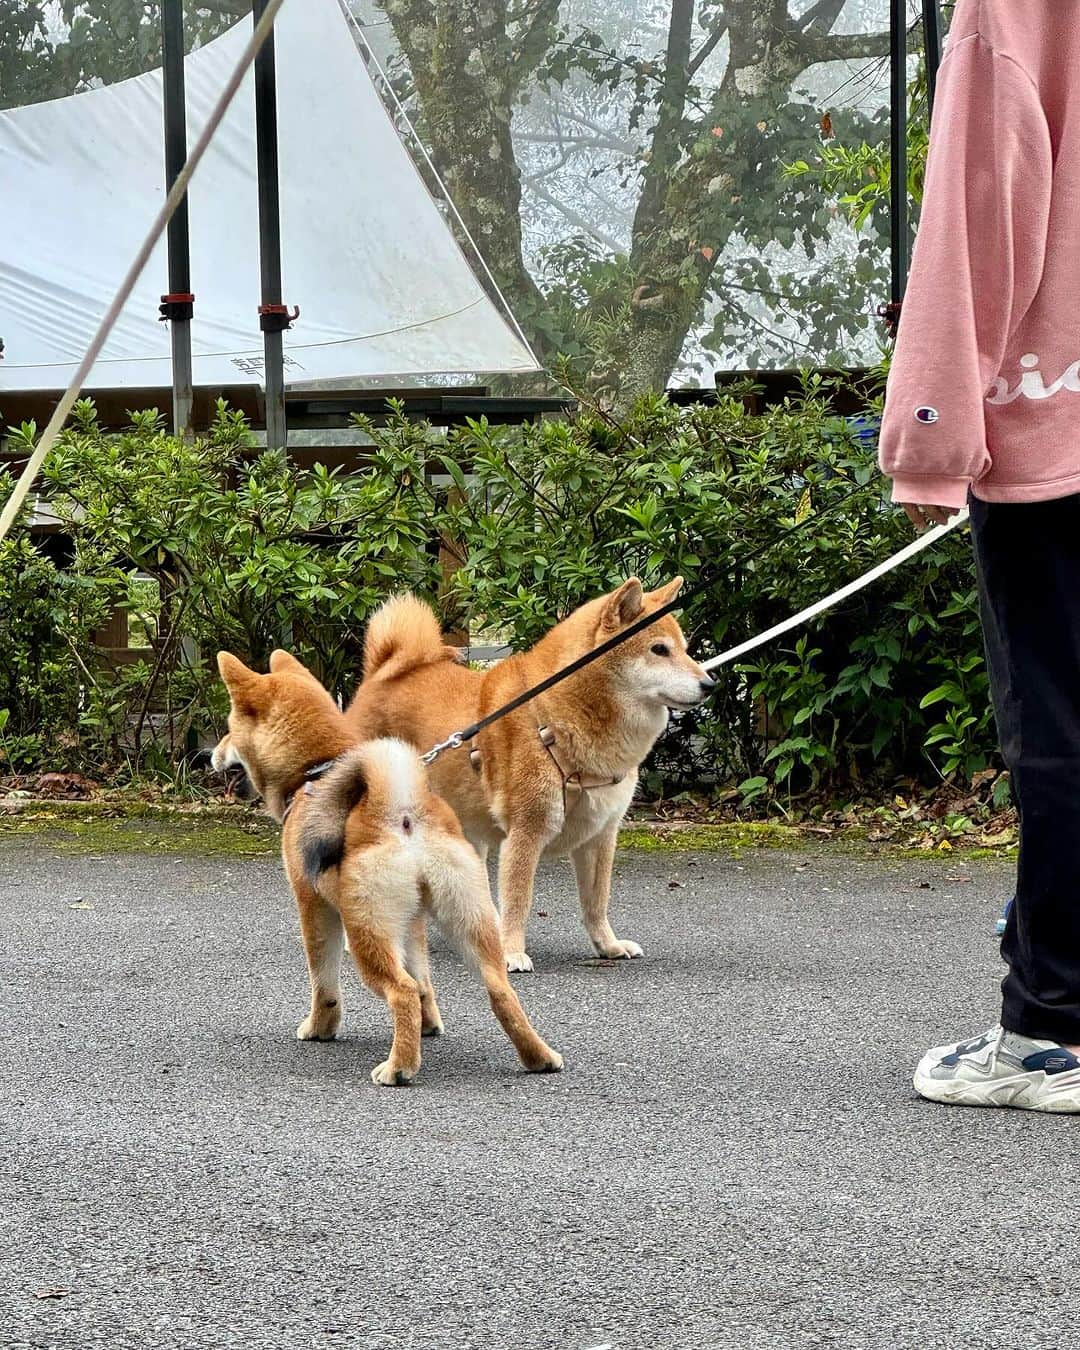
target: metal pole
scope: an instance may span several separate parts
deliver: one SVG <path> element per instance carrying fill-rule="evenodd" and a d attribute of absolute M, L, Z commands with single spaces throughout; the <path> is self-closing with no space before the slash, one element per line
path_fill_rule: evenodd
<path fill-rule="evenodd" d="M 255 97 L 262 302 L 260 309 L 260 324 L 264 337 L 264 360 L 266 440 L 268 448 L 285 450 L 287 441 L 284 395 L 283 332 L 288 323 L 282 311 L 281 251 L 276 76 L 274 37 L 272 33 L 255 59 Z M 258 22 L 266 8 L 267 0 L 253 0 L 254 20 Z"/>
<path fill-rule="evenodd" d="M 909 241 L 907 183 L 907 81 L 906 0 L 891 0 L 890 17 L 890 38 L 891 166 L 890 201 L 891 268 L 891 302 L 895 308 L 901 303 L 907 283 L 909 259 Z"/>
<path fill-rule="evenodd" d="M 169 295 L 162 297 L 162 316 L 170 322 L 171 332 L 174 430 L 177 435 L 187 435 L 191 429 L 193 402 L 191 323 L 192 312 L 188 203 L 186 193 L 167 228 Z M 164 147 L 167 191 L 172 188 L 187 159 L 186 98 L 184 60 L 184 25 L 183 0 L 161 0 L 161 25 L 163 60 Z"/>
<path fill-rule="evenodd" d="M 923 28 L 927 83 L 928 112 L 931 119 L 936 92 L 937 78 L 942 54 L 940 10 L 938 0 L 923 0 Z"/>

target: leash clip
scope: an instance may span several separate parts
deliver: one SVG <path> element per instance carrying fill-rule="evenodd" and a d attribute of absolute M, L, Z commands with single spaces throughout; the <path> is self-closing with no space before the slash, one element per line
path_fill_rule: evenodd
<path fill-rule="evenodd" d="M 454 732 L 448 739 L 434 746 L 420 758 L 425 765 L 431 765 L 444 751 L 458 749 L 464 744 L 464 738 L 460 732 Z"/>

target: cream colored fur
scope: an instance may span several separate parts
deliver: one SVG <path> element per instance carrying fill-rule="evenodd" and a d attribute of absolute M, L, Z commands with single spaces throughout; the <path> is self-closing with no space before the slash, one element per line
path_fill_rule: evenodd
<path fill-rule="evenodd" d="M 512 972 L 533 969 L 525 941 L 537 866 L 545 853 L 568 853 L 575 864 L 583 921 L 595 952 L 611 958 L 633 958 L 643 954 L 639 944 L 617 935 L 608 918 L 612 868 L 619 825 L 634 795 L 639 766 L 668 724 L 669 709 L 695 707 L 713 682 L 689 655 L 680 626 L 669 614 L 548 693 L 494 724 L 477 739 L 483 771 L 472 770 L 467 749 L 446 752 L 431 768 L 431 783 L 455 810 L 467 837 L 482 856 L 499 847 L 499 902 L 507 965 Z M 532 649 L 481 673 L 457 664 L 455 650 L 442 643 L 434 612 L 415 597 L 401 596 L 387 603 L 371 620 L 365 646 L 365 677 L 346 715 L 349 724 L 369 735 L 394 735 L 423 751 L 470 724 L 675 597 L 682 578 L 648 594 L 633 577 L 615 591 L 583 605 Z M 564 794 L 562 777 L 537 736 L 541 724 L 556 731 L 556 754 L 568 773 L 579 772 L 589 778 L 620 778 L 619 784 Z"/>
<path fill-rule="evenodd" d="M 213 753 L 215 768 L 241 763 L 272 813 L 283 822 L 283 861 L 296 898 L 311 987 L 310 1010 L 295 1032 L 300 1040 L 327 1040 L 337 1035 L 342 1013 L 340 967 L 346 941 L 363 981 L 388 1003 L 395 1030 L 389 1056 L 372 1070 L 372 1081 L 385 1086 L 409 1083 L 420 1069 L 420 1038 L 444 1030 L 427 964 L 426 919 L 433 916 L 483 979 L 495 1013 L 527 1069 L 540 1072 L 558 1071 L 563 1059 L 535 1033 L 507 980 L 496 914 L 483 865 L 462 834 L 454 813 L 432 790 L 416 751 L 398 739 L 361 740 L 320 684 L 287 652 L 274 652 L 269 674 L 256 674 L 227 652 L 219 654 L 219 668 L 232 697 L 228 732 Z M 305 771 L 324 761 L 334 762 L 324 777 L 305 785 Z"/>

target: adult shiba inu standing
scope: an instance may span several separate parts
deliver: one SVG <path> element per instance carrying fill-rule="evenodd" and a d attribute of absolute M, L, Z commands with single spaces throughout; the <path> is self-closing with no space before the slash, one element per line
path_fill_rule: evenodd
<path fill-rule="evenodd" d="M 433 786 L 453 807 L 469 840 L 484 857 L 491 846 L 499 846 L 499 903 L 507 967 L 513 972 L 533 969 L 525 941 L 537 865 L 545 852 L 569 853 L 574 864 L 585 926 L 596 952 L 611 959 L 642 956 L 639 944 L 617 936 L 607 916 L 617 832 L 636 788 L 639 766 L 668 724 L 670 710 L 695 707 L 714 683 L 690 656 L 679 623 L 669 614 L 553 689 L 483 731 L 472 748 L 444 753 L 430 769 Z M 428 606 L 408 594 L 389 601 L 373 617 L 365 640 L 364 679 L 346 715 L 351 725 L 368 727 L 368 734 L 397 735 L 423 751 L 515 697 L 678 595 L 682 578 L 647 594 L 636 577 L 611 593 L 584 604 L 526 652 L 509 657 L 483 673 L 459 665 L 459 652 L 443 643 L 436 616 Z"/>
<path fill-rule="evenodd" d="M 560 1070 L 563 1060 L 535 1033 L 507 979 L 495 910 L 483 865 L 465 839 L 452 810 L 431 790 L 420 757 L 402 741 L 362 739 L 315 677 L 285 651 L 274 652 L 268 675 L 257 674 L 228 652 L 219 653 L 218 666 L 231 698 L 229 731 L 213 752 L 215 770 L 241 764 L 270 812 L 281 823 L 284 866 L 297 902 L 311 985 L 311 1010 L 296 1030 L 299 1040 L 333 1040 L 341 1019 L 340 969 L 345 936 L 362 979 L 390 1008 L 395 1028 L 390 1054 L 370 1075 L 381 1086 L 409 1083 L 420 1067 L 420 1037 L 441 1034 L 442 1026 L 428 967 L 425 919 L 431 915 L 481 973 L 495 1013 L 527 1069 L 540 1073 Z"/>

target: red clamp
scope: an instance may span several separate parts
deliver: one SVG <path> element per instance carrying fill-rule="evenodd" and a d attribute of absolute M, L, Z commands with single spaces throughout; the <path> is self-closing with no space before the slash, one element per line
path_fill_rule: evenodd
<path fill-rule="evenodd" d="M 169 293 L 162 296 L 159 308 L 160 316 L 160 321 L 192 320 L 193 316 L 195 297 L 193 293 Z"/>
<path fill-rule="evenodd" d="M 297 305 L 291 312 L 287 306 L 279 304 L 260 305 L 258 309 L 261 332 L 281 332 L 290 328 L 300 315 L 300 309 Z"/>
<path fill-rule="evenodd" d="M 902 306 L 900 301 L 890 301 L 889 303 L 878 306 L 876 313 L 883 321 L 890 337 L 896 337 Z"/>

